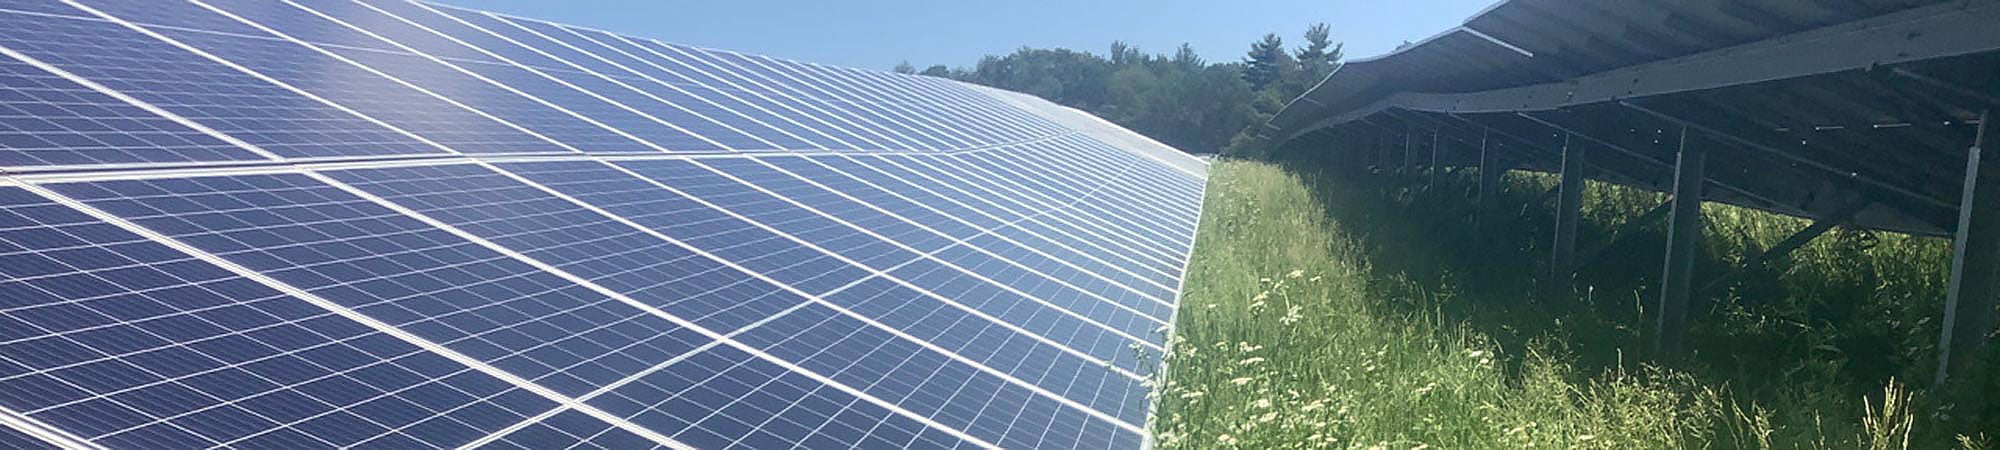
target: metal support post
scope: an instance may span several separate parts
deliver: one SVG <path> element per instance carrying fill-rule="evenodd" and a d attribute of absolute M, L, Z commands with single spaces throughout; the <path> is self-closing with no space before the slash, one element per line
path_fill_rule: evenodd
<path fill-rule="evenodd" d="M 2000 159 L 1999 155 L 1982 155 L 1991 117 L 1989 111 L 1983 113 L 1969 153 L 1954 244 L 1954 258 L 1950 275 L 1939 347 L 1939 364 L 1936 381 L 1942 384 L 1952 370 L 1961 367 L 1976 355 L 1995 325 L 1996 289 L 1996 269 L 2000 269 Z"/>
<path fill-rule="evenodd" d="M 1441 139 L 1439 130 L 1432 128 L 1433 133 L 1431 161 L 1428 171 L 1428 176 L 1427 189 L 1435 189 L 1439 174 L 1442 170 L 1441 159 L 1442 154 Z"/>
<path fill-rule="evenodd" d="M 1474 245 L 1484 245 L 1492 228 L 1492 222 L 1497 221 L 1497 198 L 1502 169 L 1500 167 L 1499 152 L 1491 147 L 1490 130 L 1483 130 L 1480 145 L 1479 177 L 1474 220 Z"/>
<path fill-rule="evenodd" d="M 1585 159 L 1585 149 L 1581 143 L 1572 141 L 1567 132 L 1564 137 L 1563 155 L 1557 212 L 1554 241 L 1552 247 L 1551 271 L 1555 279 L 1567 279 L 1573 271 L 1576 248 L 1576 232 L 1580 215 L 1580 207 L 1584 185 Z"/>
<path fill-rule="evenodd" d="M 1688 304 L 1691 291 L 1691 278 L 1701 230 L 1701 206 L 1707 143 L 1690 143 L 1695 136 L 1684 125 L 1681 130 L 1675 173 L 1674 198 L 1668 220 L 1667 246 L 1662 278 L 1661 298 L 1658 305 L 1654 347 L 1659 356 L 1673 355 L 1680 351 L 1687 326 Z"/>

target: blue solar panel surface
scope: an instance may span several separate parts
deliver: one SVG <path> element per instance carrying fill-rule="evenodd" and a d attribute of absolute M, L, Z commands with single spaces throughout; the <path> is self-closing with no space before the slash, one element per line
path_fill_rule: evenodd
<path fill-rule="evenodd" d="M 1206 181 L 1172 152 L 1107 145 L 1104 130 L 1043 102 L 947 80 L 844 68 L 673 44 L 528 19 L 399 0 L 0 0 L 0 448 L 1143 448 L 1149 390 L 1166 344 Z"/>

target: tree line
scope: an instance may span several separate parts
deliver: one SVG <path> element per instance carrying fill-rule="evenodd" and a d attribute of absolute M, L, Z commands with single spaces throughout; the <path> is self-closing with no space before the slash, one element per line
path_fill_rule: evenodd
<path fill-rule="evenodd" d="M 1252 44 L 1242 60 L 1210 63 L 1185 43 L 1170 54 L 1150 54 L 1121 41 L 1112 43 L 1105 55 L 1062 48 L 1046 49 L 1022 48 L 1006 56 L 988 55 L 971 68 L 953 68 L 936 64 L 920 71 L 906 62 L 895 67 L 896 72 L 942 77 L 1035 95 L 1066 106 L 1081 109 L 1185 151 L 1197 153 L 1238 152 L 1252 145 L 1256 130 L 1289 101 L 1305 92 L 1333 71 L 1342 57 L 1342 44 L 1332 41 L 1328 25 L 1321 23 L 1310 26 L 1303 35 L 1305 45 L 1289 49 L 1277 33 L 1267 34 Z"/>

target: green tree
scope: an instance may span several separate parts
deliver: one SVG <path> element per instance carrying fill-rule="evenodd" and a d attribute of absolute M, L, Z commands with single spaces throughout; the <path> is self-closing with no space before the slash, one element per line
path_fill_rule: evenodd
<path fill-rule="evenodd" d="M 948 67 L 944 65 L 933 65 L 923 70 L 920 74 L 928 76 L 944 78 L 953 78 L 953 71 Z"/>
<path fill-rule="evenodd" d="M 903 61 L 894 66 L 893 70 L 895 73 L 906 74 L 913 74 L 917 72 L 915 68 L 909 61 Z"/>
<path fill-rule="evenodd" d="M 1305 88 L 1309 88 L 1331 73 L 1343 55 L 1343 44 L 1331 41 L 1330 27 L 1325 23 L 1318 23 L 1309 27 L 1304 34 L 1307 45 L 1299 49 L 1296 54 Z"/>
<path fill-rule="evenodd" d="M 1253 43 L 1244 61 L 1245 67 L 1243 78 L 1256 90 L 1263 90 L 1267 87 L 1284 80 L 1297 70 L 1296 62 L 1286 49 L 1281 38 L 1275 32 L 1265 35 L 1260 41 Z"/>

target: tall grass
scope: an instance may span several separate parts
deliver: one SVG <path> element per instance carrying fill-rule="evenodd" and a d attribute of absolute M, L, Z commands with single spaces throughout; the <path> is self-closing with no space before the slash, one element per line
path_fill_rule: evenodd
<path fill-rule="evenodd" d="M 1882 382 L 1854 375 L 1840 340 L 1856 316 L 1916 321 L 1899 308 L 1882 307 L 1832 319 L 1784 322 L 1796 317 L 1755 299 L 1758 282 L 1737 286 L 1693 334 L 1698 355 L 1716 355 L 1753 341 L 1783 346 L 1764 362 L 1737 364 L 1725 356 L 1657 366 L 1634 352 L 1641 340 L 1648 280 L 1622 275 L 1617 256 L 1561 283 L 1535 277 L 1533 199 L 1549 181 L 1529 176 L 1509 180 L 1519 220 L 1497 227 L 1490 246 L 1476 247 L 1445 233 L 1470 211 L 1452 201 L 1463 182 L 1430 191 L 1336 182 L 1267 163 L 1223 162 L 1213 167 L 1206 207 L 1164 373 L 1156 381 L 1155 444 L 1161 448 L 1978 448 L 1986 438 L 1964 418 L 1939 418 L 1923 395 L 1886 380 L 1914 372 L 1926 354 L 1887 355 Z M 1879 295 L 1919 297 L 1933 291 L 1928 267 L 1899 267 L 1891 257 L 1838 254 L 1860 248 L 1834 242 L 1804 248 L 1796 259 L 1847 260 L 1863 266 L 1774 270 L 1781 290 L 1842 302 L 1843 286 L 1869 284 L 1867 304 L 1880 304 Z M 1799 224 L 1794 220 L 1734 209 L 1719 209 L 1711 222 L 1743 242 L 1709 239 L 1710 255 L 1740 258 L 1746 245 L 1774 242 Z M 1600 188 L 1589 195 L 1587 238 L 1601 238 L 1658 200 L 1656 194 Z M 1907 262 L 1939 256 L 1927 243 L 1877 236 L 1865 252 L 1905 252 Z M 1894 342 L 1922 342 L 1922 324 L 1905 323 L 1867 332 L 1908 333 Z M 1823 281 L 1866 272 L 1864 280 Z"/>

